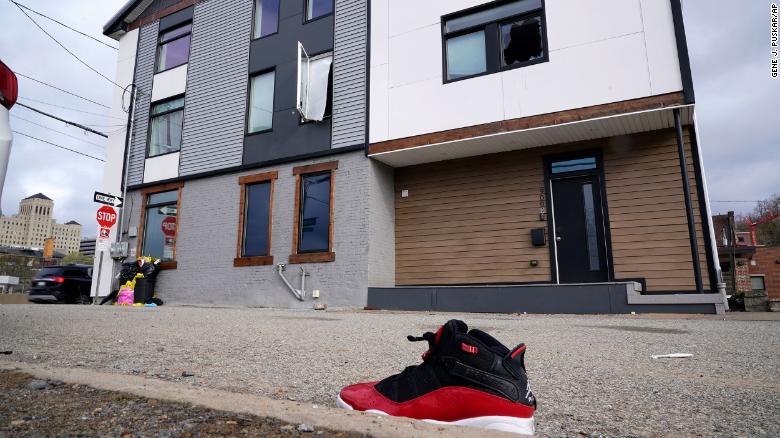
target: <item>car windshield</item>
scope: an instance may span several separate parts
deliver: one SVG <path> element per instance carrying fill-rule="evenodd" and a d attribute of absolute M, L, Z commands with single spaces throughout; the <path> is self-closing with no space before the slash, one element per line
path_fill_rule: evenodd
<path fill-rule="evenodd" d="M 49 267 L 47 268 L 43 268 L 33 277 L 37 279 L 58 276 L 62 276 L 64 272 L 64 269 L 60 267 Z"/>

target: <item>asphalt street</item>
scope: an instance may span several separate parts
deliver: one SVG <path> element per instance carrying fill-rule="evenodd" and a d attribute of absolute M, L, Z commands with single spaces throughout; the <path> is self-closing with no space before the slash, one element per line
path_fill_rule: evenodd
<path fill-rule="evenodd" d="M 646 436 L 661 435 L 780 436 L 777 408 L 780 404 L 780 319 L 777 314 L 710 316 L 564 316 L 406 313 L 351 311 L 293 311 L 241 308 L 162 307 L 157 309 L 84 306 L 0 305 L 0 351 L 13 351 L 1 359 L 61 367 L 76 367 L 141 376 L 230 391 L 333 406 L 338 389 L 354 382 L 377 380 L 418 362 L 425 345 L 407 342 L 406 335 L 433 331 L 449 318 L 457 318 L 490 333 L 507 345 L 527 343 L 527 367 L 539 405 L 537 424 L 538 434 L 553 436 Z M 683 359 L 651 359 L 651 354 L 690 353 L 694 357 Z"/>

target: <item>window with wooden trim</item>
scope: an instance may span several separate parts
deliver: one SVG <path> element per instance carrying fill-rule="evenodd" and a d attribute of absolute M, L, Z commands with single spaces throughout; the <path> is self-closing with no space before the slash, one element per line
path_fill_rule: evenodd
<path fill-rule="evenodd" d="M 289 259 L 289 263 L 314 263 L 331 262 L 335 260 L 335 253 L 333 252 L 334 184 L 335 171 L 338 167 L 338 161 L 293 168 L 293 173 L 296 177 L 295 217 L 292 254 Z"/>
<path fill-rule="evenodd" d="M 278 172 L 269 172 L 260 174 L 245 176 L 238 179 L 241 190 L 237 250 L 237 255 L 234 261 L 234 266 L 253 266 L 273 264 L 273 257 L 271 253 L 272 215 L 274 184 Z"/>
<path fill-rule="evenodd" d="M 182 183 L 172 183 L 164 185 L 145 189 L 142 192 L 143 207 L 141 211 L 138 250 L 138 256 L 150 256 L 161 260 L 161 269 L 176 269 L 176 241 L 178 233 Z"/>

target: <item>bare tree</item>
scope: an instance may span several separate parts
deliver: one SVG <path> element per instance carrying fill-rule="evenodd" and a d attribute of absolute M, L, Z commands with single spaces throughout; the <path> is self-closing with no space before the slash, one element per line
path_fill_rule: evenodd
<path fill-rule="evenodd" d="M 780 194 L 774 194 L 767 199 L 758 202 L 756 206 L 748 216 L 742 215 L 738 215 L 736 219 L 738 231 L 748 231 L 749 229 L 746 223 L 747 218 L 755 222 L 771 215 L 776 215 L 780 213 Z M 756 226 L 756 238 L 759 245 L 773 246 L 777 247 L 780 246 L 780 217 L 760 225 Z"/>

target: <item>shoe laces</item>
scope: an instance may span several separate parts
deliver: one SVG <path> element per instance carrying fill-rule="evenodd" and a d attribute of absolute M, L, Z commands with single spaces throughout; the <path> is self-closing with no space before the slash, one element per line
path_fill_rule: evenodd
<path fill-rule="evenodd" d="M 422 355 L 423 363 L 406 367 L 401 374 L 401 377 L 408 377 L 416 370 L 421 370 L 425 367 L 431 365 L 431 360 L 434 356 L 434 349 L 437 345 L 436 340 L 436 334 L 431 332 L 425 332 L 422 336 L 418 337 L 410 335 L 407 336 L 407 340 L 411 342 L 418 342 L 427 341 L 429 348 Z"/>

